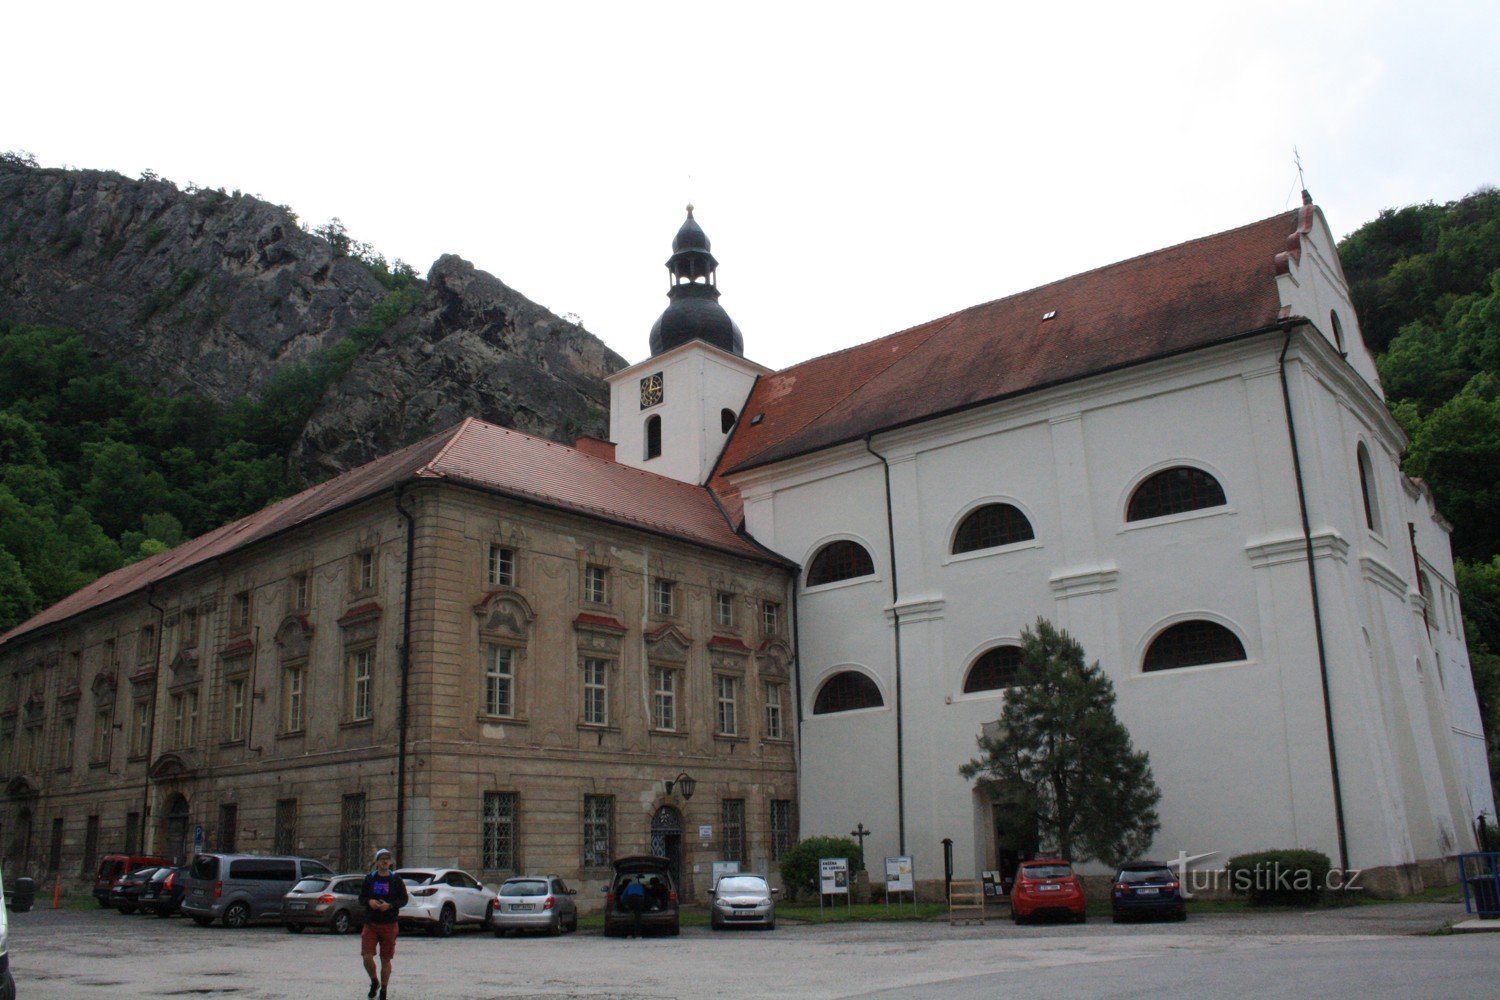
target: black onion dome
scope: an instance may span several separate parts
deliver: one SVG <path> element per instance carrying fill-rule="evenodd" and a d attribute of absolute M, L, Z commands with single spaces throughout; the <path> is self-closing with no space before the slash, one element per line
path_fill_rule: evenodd
<path fill-rule="evenodd" d="M 687 217 L 672 241 L 673 253 L 666 265 L 674 278 L 668 293 L 670 304 L 653 326 L 649 340 L 652 357 L 698 339 L 736 356 L 743 356 L 743 337 L 737 326 L 718 302 L 719 292 L 715 284 L 717 261 L 710 252 L 710 240 L 693 217 L 693 209 L 689 204 Z"/>
<path fill-rule="evenodd" d="M 686 219 L 673 239 L 672 246 L 674 253 L 686 250 L 698 250 L 707 251 L 711 250 L 711 244 L 706 234 L 693 217 L 693 210 L 690 205 L 687 210 L 688 214 Z"/>

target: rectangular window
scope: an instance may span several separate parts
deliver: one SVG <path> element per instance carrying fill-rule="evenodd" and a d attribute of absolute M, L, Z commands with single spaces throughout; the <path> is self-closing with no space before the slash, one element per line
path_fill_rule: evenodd
<path fill-rule="evenodd" d="M 182 610 L 179 635 L 181 648 L 191 648 L 196 647 L 198 639 L 198 611 L 192 608 Z"/>
<path fill-rule="evenodd" d="M 291 610 L 307 610 L 310 605 L 310 575 L 306 572 L 294 574 L 291 580 Z"/>
<path fill-rule="evenodd" d="M 734 626 L 734 594 L 716 591 L 714 598 L 715 602 L 715 621 L 718 626 L 729 627 Z"/>
<path fill-rule="evenodd" d="M 111 670 L 115 669 L 117 656 L 116 651 L 116 640 L 112 638 L 105 641 L 104 646 L 103 663 L 105 670 Z"/>
<path fill-rule="evenodd" d="M 743 799 L 723 799 L 721 805 L 721 820 L 723 835 L 723 860 L 740 861 L 742 866 L 747 863 L 745 833 L 745 803 Z"/>
<path fill-rule="evenodd" d="M 25 731 L 24 763 L 27 769 L 33 771 L 39 770 L 41 766 L 42 742 L 42 726 L 38 724 L 28 726 Z"/>
<path fill-rule="evenodd" d="M 176 748 L 186 748 L 192 744 L 196 730 L 198 694 L 196 689 L 176 693 L 171 696 L 172 722 L 172 746 Z"/>
<path fill-rule="evenodd" d="M 61 865 L 64 831 L 64 817 L 57 817 L 53 819 L 49 849 L 49 861 L 48 870 L 52 872 L 59 872 Z"/>
<path fill-rule="evenodd" d="M 780 615 L 781 607 L 779 603 L 766 601 L 762 603 L 762 622 L 764 634 L 775 635 L 779 633 L 780 625 Z"/>
<path fill-rule="evenodd" d="M 60 770 L 72 769 L 75 746 L 75 718 L 69 717 L 61 721 L 59 737 L 59 755 L 58 766 Z"/>
<path fill-rule="evenodd" d="M 131 855 L 139 854 L 140 849 L 140 839 L 141 827 L 140 814 L 136 812 L 127 812 L 125 822 L 125 842 L 124 853 Z"/>
<path fill-rule="evenodd" d="M 304 722 L 304 695 L 303 686 L 304 674 L 303 665 L 285 666 L 282 677 L 282 732 L 301 732 Z"/>
<path fill-rule="evenodd" d="M 236 851 L 237 803 L 221 803 L 219 807 L 218 827 L 216 833 L 216 849 L 222 852 L 231 853 Z"/>
<path fill-rule="evenodd" d="M 226 685 L 225 711 L 226 715 L 226 738 L 230 741 L 240 741 L 245 738 L 246 710 L 246 702 L 245 698 L 247 682 L 244 678 L 236 678 L 228 681 Z"/>
<path fill-rule="evenodd" d="M 594 565 L 588 565 L 585 569 L 584 577 L 583 600 L 588 603 L 601 604 L 608 604 L 608 572 L 605 567 Z"/>
<path fill-rule="evenodd" d="M 654 688 L 653 693 L 653 725 L 657 730 L 674 731 L 677 727 L 677 717 L 676 710 L 677 698 L 678 670 L 668 667 L 653 667 Z"/>
<path fill-rule="evenodd" d="M 716 733 L 720 735 L 738 735 L 737 711 L 739 692 L 739 678 L 726 675 L 715 675 L 716 703 Z"/>
<path fill-rule="evenodd" d="M 375 554 L 373 549 L 364 549 L 356 553 L 355 560 L 356 571 L 355 576 L 357 589 L 361 591 L 373 590 L 375 586 L 376 573 Z"/>
<path fill-rule="evenodd" d="M 277 799 L 275 816 L 274 849 L 276 853 L 286 855 L 294 854 L 297 850 L 297 834 L 298 800 L 294 798 Z"/>
<path fill-rule="evenodd" d="M 771 860 L 779 861 L 795 842 L 793 823 L 792 801 L 784 799 L 770 801 L 771 836 Z"/>
<path fill-rule="evenodd" d="M 494 544 L 490 544 L 488 550 L 487 577 L 488 584 L 492 586 L 514 586 L 515 576 L 514 550 Z"/>
<path fill-rule="evenodd" d="M 511 717 L 514 713 L 514 651 L 509 647 L 487 644 L 485 648 L 485 672 L 484 711 L 488 716 Z"/>
<path fill-rule="evenodd" d="M 251 593 L 247 590 L 239 592 L 234 595 L 232 605 L 231 622 L 233 630 L 237 632 L 247 631 L 250 625 L 251 613 Z"/>
<path fill-rule="evenodd" d="M 769 739 L 783 739 L 783 684 L 776 682 L 765 682 L 763 686 L 765 703 L 765 737 Z"/>
<path fill-rule="evenodd" d="M 153 658 L 155 654 L 155 628 L 151 625 L 141 626 L 137 646 L 137 662 L 145 662 Z"/>
<path fill-rule="evenodd" d="M 107 707 L 98 710 L 95 715 L 94 730 L 92 737 L 91 762 L 107 762 L 110 758 L 112 742 L 112 709 Z"/>
<path fill-rule="evenodd" d="M 608 661 L 590 658 L 583 662 L 583 720 L 584 724 L 605 726 L 609 724 L 608 699 Z"/>
<path fill-rule="evenodd" d="M 135 757 L 146 755 L 148 747 L 151 714 L 151 703 L 149 699 L 139 699 L 133 703 L 133 710 L 130 749 L 130 756 Z"/>
<path fill-rule="evenodd" d="M 483 802 L 482 841 L 482 867 L 486 870 L 501 870 L 520 871 L 517 852 L 518 798 L 517 793 L 503 792 L 486 792 Z"/>
<path fill-rule="evenodd" d="M 613 862 L 613 814 L 614 796 L 584 795 L 583 853 L 582 864 L 584 868 L 608 868 Z"/>
<path fill-rule="evenodd" d="M 661 616 L 673 616 L 675 612 L 675 585 L 674 581 L 658 578 L 652 578 L 652 610 L 654 614 Z"/>
<path fill-rule="evenodd" d="M 348 661 L 350 721 L 366 721 L 372 719 L 372 685 L 374 650 L 369 647 L 349 654 Z"/>
<path fill-rule="evenodd" d="M 99 831 L 99 815 L 87 815 L 85 830 L 84 846 L 81 869 L 81 874 L 87 877 L 91 877 L 95 874 L 98 849 Z"/>
<path fill-rule="evenodd" d="M 340 871 L 358 871 L 367 863 L 365 838 L 366 818 L 366 796 L 362 793 L 344 795 L 342 799 L 340 839 Z"/>

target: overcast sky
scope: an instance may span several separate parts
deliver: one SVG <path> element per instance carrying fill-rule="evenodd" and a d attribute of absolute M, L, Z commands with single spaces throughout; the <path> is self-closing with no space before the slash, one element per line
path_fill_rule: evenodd
<path fill-rule="evenodd" d="M 1272 215 L 1297 203 L 1296 146 L 1309 188 L 1341 235 L 1394 205 L 1451 200 L 1500 180 L 1500 3 L 1051 3 L 1032 13 L 1018 4 L 646 3 L 141 3 L 15 4 L 6 9 L 0 148 L 32 151 L 43 165 L 102 168 L 254 193 L 292 208 L 310 226 L 338 215 L 353 236 L 424 271 L 440 253 L 457 253 L 558 314 L 572 313 L 631 363 L 646 357 L 648 329 L 665 305 L 669 243 L 690 200 L 720 262 L 721 301 L 745 333 L 746 356 L 776 368 L 1093 267 Z"/>

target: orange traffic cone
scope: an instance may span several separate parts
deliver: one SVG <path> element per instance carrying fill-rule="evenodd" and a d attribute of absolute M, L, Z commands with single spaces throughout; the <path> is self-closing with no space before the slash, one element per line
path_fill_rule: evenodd
<path fill-rule="evenodd" d="M 62 892 L 60 873 L 56 879 L 53 896 L 53 909 L 60 908 Z"/>

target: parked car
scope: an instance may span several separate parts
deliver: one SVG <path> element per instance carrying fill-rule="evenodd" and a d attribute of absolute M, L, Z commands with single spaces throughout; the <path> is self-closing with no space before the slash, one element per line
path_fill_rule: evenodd
<path fill-rule="evenodd" d="M 142 887 L 139 898 L 140 908 L 164 918 L 169 917 L 179 912 L 190 871 L 188 866 L 164 866 L 157 869 Z"/>
<path fill-rule="evenodd" d="M 514 876 L 501 885 L 494 898 L 486 921 L 498 938 L 511 930 L 543 930 L 555 936 L 564 930 L 577 931 L 578 913 L 574 898 L 576 890 L 569 889 L 557 875 Z"/>
<path fill-rule="evenodd" d="M 1013 921 L 1018 924 L 1043 916 L 1065 917 L 1082 924 L 1086 920 L 1084 892 L 1082 882 L 1068 861 L 1059 859 L 1039 859 L 1020 863 L 1011 896 Z"/>
<path fill-rule="evenodd" d="M 673 936 L 680 934 L 679 898 L 670 860 L 666 856 L 624 856 L 613 863 L 614 873 L 610 887 L 606 890 L 605 933 L 609 936 L 624 936 L 636 926 L 636 915 L 625 907 L 622 897 L 625 887 L 632 881 L 641 882 L 646 888 L 646 904 L 639 916 L 639 925 L 642 930 L 658 930 Z"/>
<path fill-rule="evenodd" d="M 10 969 L 8 949 L 8 913 L 5 903 L 4 884 L 0 881 L 0 1000 L 16 1000 L 16 988 L 13 976 Z"/>
<path fill-rule="evenodd" d="M 1180 921 L 1186 919 L 1185 905 L 1181 890 L 1179 877 L 1163 863 L 1151 861 L 1136 861 L 1122 864 L 1115 876 L 1111 897 L 1112 918 L 1117 923 L 1131 917 L 1157 916 Z"/>
<path fill-rule="evenodd" d="M 218 919 L 227 927 L 240 928 L 255 920 L 280 919 L 284 895 L 301 879 L 314 874 L 332 874 L 326 865 L 313 859 L 291 856 L 223 854 L 199 854 L 193 859 L 187 890 L 181 905 L 182 911 L 203 927 Z"/>
<path fill-rule="evenodd" d="M 158 856 L 111 853 L 103 856 L 97 868 L 92 893 L 101 907 L 107 908 L 112 905 L 109 898 L 114 882 L 122 875 L 144 868 L 168 865 L 172 863 L 170 859 Z"/>
<path fill-rule="evenodd" d="M 360 873 L 337 875 L 316 875 L 307 877 L 296 883 L 283 899 L 282 919 L 289 933 L 300 933 L 308 927 L 320 927 L 334 933 L 346 933 L 359 928 L 362 924 L 364 913 L 359 897 L 365 875 Z"/>
<path fill-rule="evenodd" d="M 140 907 L 140 897 L 145 886 L 159 868 L 147 867 L 123 875 L 116 879 L 110 890 L 109 902 L 120 914 L 127 915 L 135 913 Z"/>
<path fill-rule="evenodd" d="M 435 936 L 448 937 L 459 923 L 470 923 L 482 926 L 489 916 L 496 891 L 485 887 L 471 875 L 461 870 L 438 868 L 404 868 L 396 872 L 407 884 L 409 900 L 401 909 L 399 919 L 403 927 L 422 927 Z"/>
<path fill-rule="evenodd" d="M 712 891 L 711 928 L 717 931 L 732 926 L 759 926 L 772 931 L 775 926 L 775 896 L 780 890 L 771 888 L 765 878 L 755 874 L 733 874 L 721 877 Z"/>

